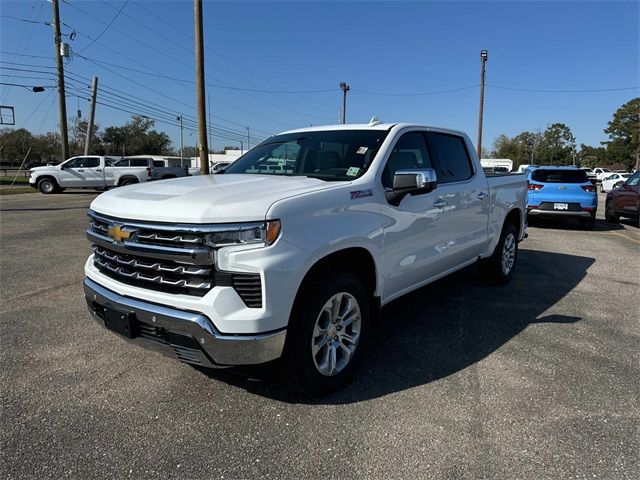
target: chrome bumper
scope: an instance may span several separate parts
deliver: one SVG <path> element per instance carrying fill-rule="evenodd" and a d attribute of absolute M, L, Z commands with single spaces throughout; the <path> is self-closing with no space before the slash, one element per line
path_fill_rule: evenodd
<path fill-rule="evenodd" d="M 136 335 L 128 341 L 178 358 L 182 362 L 214 368 L 238 365 L 261 364 L 278 358 L 282 355 L 287 330 L 255 335 L 229 335 L 218 332 L 208 318 L 202 314 L 179 310 L 122 296 L 97 284 L 89 278 L 85 278 L 84 288 L 87 305 L 93 317 L 100 325 L 105 326 L 104 312 L 109 308 L 132 316 L 136 327 Z"/>
<path fill-rule="evenodd" d="M 596 214 L 595 209 L 593 212 L 585 211 L 579 211 L 557 210 L 545 210 L 531 209 L 526 213 L 530 216 L 556 216 L 577 217 L 581 217 L 588 218 Z"/>

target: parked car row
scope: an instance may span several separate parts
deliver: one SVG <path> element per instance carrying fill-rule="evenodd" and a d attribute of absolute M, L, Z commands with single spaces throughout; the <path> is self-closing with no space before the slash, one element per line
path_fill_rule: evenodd
<path fill-rule="evenodd" d="M 593 228 L 598 204 L 596 188 L 588 177 L 586 170 L 570 166 L 529 166 L 526 170 L 528 183 L 527 208 L 527 218 L 568 218 L 577 219 L 583 228 Z M 601 191 L 607 192 L 605 217 L 608 222 L 617 222 L 621 216 L 638 220 L 640 216 L 640 171 L 633 174 L 621 173 L 610 173 L 601 183 Z M 597 169 L 601 175 L 605 169 Z"/>
<path fill-rule="evenodd" d="M 62 192 L 66 188 L 96 188 L 105 189 L 149 181 L 188 176 L 187 167 L 175 166 L 170 166 L 168 160 L 161 157 L 143 156 L 121 157 L 97 156 L 77 156 L 55 166 L 51 165 L 32 168 L 30 172 L 29 185 L 46 194 Z"/>

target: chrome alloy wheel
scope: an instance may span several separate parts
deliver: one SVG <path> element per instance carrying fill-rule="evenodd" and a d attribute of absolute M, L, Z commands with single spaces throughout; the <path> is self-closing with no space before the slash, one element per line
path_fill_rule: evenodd
<path fill-rule="evenodd" d="M 315 323 L 311 341 L 312 354 L 315 367 L 322 375 L 333 376 L 339 373 L 348 365 L 356 350 L 361 332 L 361 312 L 359 304 L 354 296 L 346 292 L 335 293 L 325 304 L 318 315 Z"/>
<path fill-rule="evenodd" d="M 50 193 L 54 191 L 54 185 L 52 181 L 45 179 L 40 182 L 41 190 L 44 193 Z"/>
<path fill-rule="evenodd" d="M 508 275 L 512 269 L 515 262 L 516 246 L 516 242 L 515 237 L 513 233 L 509 233 L 506 237 L 504 241 L 502 256 L 502 271 L 504 275 Z"/>

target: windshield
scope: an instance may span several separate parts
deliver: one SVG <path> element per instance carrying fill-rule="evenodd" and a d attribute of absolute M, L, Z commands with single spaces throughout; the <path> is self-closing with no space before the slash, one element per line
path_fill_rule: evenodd
<path fill-rule="evenodd" d="M 242 156 L 225 170 L 224 174 L 262 174 L 296 176 L 307 176 L 329 181 L 342 180 L 352 180 L 364 174 L 371 164 L 388 133 L 382 130 L 334 130 L 332 131 L 312 131 L 278 135 L 268 139 Z"/>

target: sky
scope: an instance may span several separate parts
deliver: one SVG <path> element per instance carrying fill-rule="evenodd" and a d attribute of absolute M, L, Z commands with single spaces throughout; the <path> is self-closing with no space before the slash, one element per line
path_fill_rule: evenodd
<path fill-rule="evenodd" d="M 463 130 L 476 142 L 477 132 L 481 49 L 487 49 L 483 145 L 489 148 L 497 136 L 545 129 L 550 123 L 563 122 L 571 128 L 579 144 L 597 145 L 606 138 L 603 131 L 615 110 L 640 93 L 640 2 L 589 1 L 573 2 L 476 1 L 470 2 L 274 2 L 203 2 L 207 94 L 214 146 L 247 144 L 247 126 L 251 145 L 273 133 L 303 126 L 337 123 L 342 99 L 339 82 L 348 82 L 347 123 L 367 123 L 374 115 L 386 122 L 415 122 Z M 177 115 L 184 115 L 184 145 L 196 145 L 193 1 L 60 0 L 62 31 L 72 50 L 73 56 L 65 62 L 68 116 L 87 116 L 91 77 L 99 76 L 96 122 L 99 126 L 122 125 L 136 112 L 156 119 L 155 129 L 167 132 L 177 148 L 180 130 Z M 53 38 L 51 2 L 0 0 L 0 82 L 46 86 L 45 92 L 35 94 L 26 88 L 0 85 L 0 104 L 15 106 L 16 125 L 40 134 L 58 129 Z"/>

